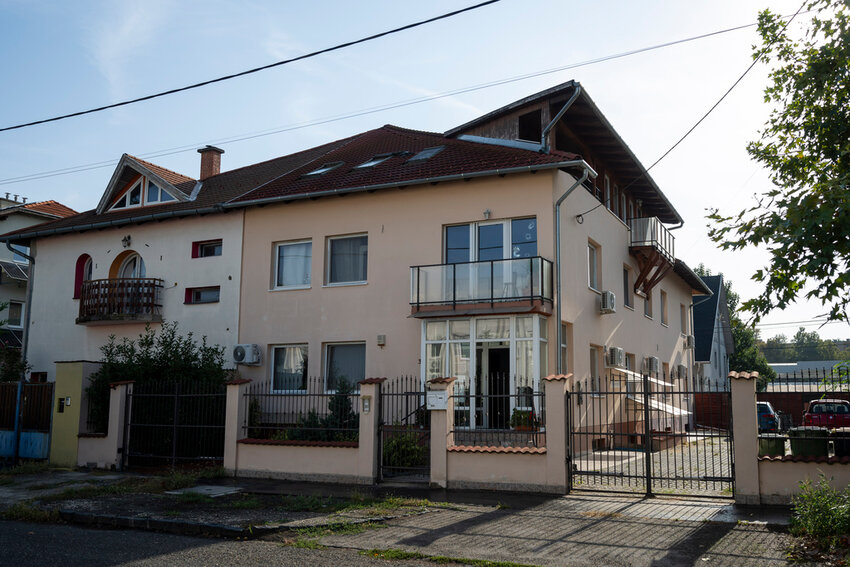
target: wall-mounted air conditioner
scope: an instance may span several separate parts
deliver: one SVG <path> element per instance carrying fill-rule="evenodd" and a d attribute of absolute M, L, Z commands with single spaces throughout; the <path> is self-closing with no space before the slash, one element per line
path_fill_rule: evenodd
<path fill-rule="evenodd" d="M 694 349 L 695 347 L 695 339 L 694 335 L 685 335 L 684 340 L 684 348 L 687 349 Z"/>
<path fill-rule="evenodd" d="M 658 373 L 660 368 L 660 360 L 656 357 L 646 357 L 645 364 L 646 372 L 651 374 L 654 373 Z"/>
<path fill-rule="evenodd" d="M 257 365 L 261 363 L 261 352 L 259 346 L 256 344 L 238 344 L 233 347 L 232 356 L 233 362 L 237 364 L 252 365 Z"/>
<path fill-rule="evenodd" d="M 626 355 L 624 349 L 619 347 L 609 347 L 606 354 L 605 361 L 607 367 L 624 368 L 625 366 Z"/>
<path fill-rule="evenodd" d="M 688 369 L 686 365 L 680 365 L 682 364 L 678 365 L 677 366 L 677 374 L 678 378 L 687 380 L 688 376 Z"/>
<path fill-rule="evenodd" d="M 613 291 L 603 291 L 600 297 L 600 314 L 616 313 L 616 297 Z"/>

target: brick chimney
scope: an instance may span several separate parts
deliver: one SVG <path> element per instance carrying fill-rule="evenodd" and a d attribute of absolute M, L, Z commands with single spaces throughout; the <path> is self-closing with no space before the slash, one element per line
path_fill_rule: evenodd
<path fill-rule="evenodd" d="M 205 147 L 197 150 L 201 155 L 200 174 L 200 180 L 202 181 L 210 177 L 220 173 L 221 155 L 225 150 L 209 145 Z"/>

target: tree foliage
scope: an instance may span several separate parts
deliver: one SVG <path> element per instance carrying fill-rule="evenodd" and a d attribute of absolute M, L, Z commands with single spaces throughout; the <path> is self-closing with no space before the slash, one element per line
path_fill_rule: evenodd
<path fill-rule="evenodd" d="M 758 141 L 750 142 L 747 149 L 751 156 L 769 169 L 775 188 L 760 196 L 755 206 L 727 216 L 714 209 L 708 217 L 716 223 L 709 231 L 710 237 L 724 249 L 735 250 L 750 246 L 764 247 L 771 253 L 768 265 L 755 271 L 752 278 L 764 285 L 762 293 L 742 305 L 757 320 L 774 309 L 783 309 L 805 292 L 805 297 L 817 299 L 828 308 L 830 320 L 848 320 L 848 299 L 850 295 L 850 221 L 850 118 L 850 9 L 846 0 L 815 0 L 808 5 L 816 14 L 802 39 L 796 40 L 789 35 L 781 17 L 767 10 L 760 14 L 758 28 L 763 45 L 755 47 L 754 56 L 773 66 L 764 99 L 774 107 Z"/>
<path fill-rule="evenodd" d="M 22 380 L 26 373 L 30 367 L 28 363 L 22 358 L 20 350 L 0 343 L 0 382 L 13 382 Z"/>
<path fill-rule="evenodd" d="M 850 359 L 850 346 L 843 342 L 821 339 L 817 331 L 807 331 L 802 326 L 790 340 L 786 335 L 780 334 L 768 339 L 760 347 L 770 363 L 788 363 L 800 361 L 835 360 L 843 360 Z"/>

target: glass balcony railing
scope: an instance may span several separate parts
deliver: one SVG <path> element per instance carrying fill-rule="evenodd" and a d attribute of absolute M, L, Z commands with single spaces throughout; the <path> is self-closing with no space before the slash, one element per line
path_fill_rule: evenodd
<path fill-rule="evenodd" d="M 675 262 L 674 245 L 675 238 L 657 217 L 647 217 L 645 218 L 634 218 L 629 220 L 629 226 L 631 233 L 630 247 L 651 247 L 655 249 L 671 262 Z"/>
<path fill-rule="evenodd" d="M 491 303 L 511 301 L 553 301 L 553 263 L 541 257 L 529 257 L 464 263 L 417 266 L 411 267 L 411 287 L 410 302 L 412 306 L 469 304 L 474 303 Z"/>

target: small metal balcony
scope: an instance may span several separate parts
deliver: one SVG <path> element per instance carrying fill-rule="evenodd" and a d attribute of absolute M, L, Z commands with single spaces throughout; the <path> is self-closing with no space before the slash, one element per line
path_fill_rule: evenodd
<path fill-rule="evenodd" d="M 637 259 L 640 271 L 636 279 L 634 287 L 635 292 L 645 296 L 650 294 L 652 290 L 674 266 L 675 262 L 674 244 L 676 239 L 657 217 L 629 219 L 630 237 L 629 253 Z"/>
<path fill-rule="evenodd" d="M 81 288 L 79 310 L 79 315 L 76 320 L 77 325 L 96 325 L 141 322 L 162 322 L 161 307 L 159 296 L 163 285 L 163 280 L 152 278 L 119 278 L 83 281 Z"/>

